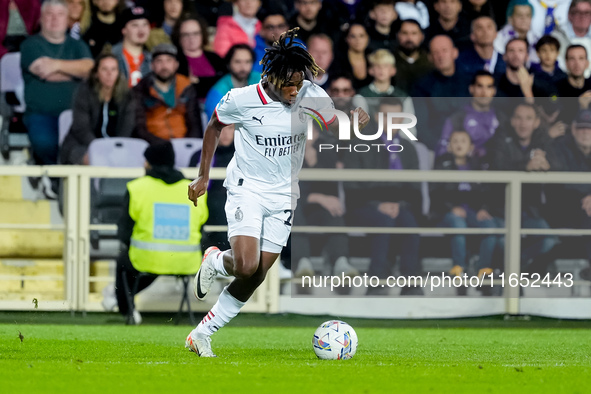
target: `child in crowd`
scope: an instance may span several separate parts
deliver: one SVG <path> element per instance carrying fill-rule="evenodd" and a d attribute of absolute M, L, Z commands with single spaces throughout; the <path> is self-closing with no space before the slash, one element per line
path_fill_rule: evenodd
<path fill-rule="evenodd" d="M 375 111 L 380 102 L 379 98 L 388 97 L 395 97 L 400 98 L 403 103 L 403 112 L 414 114 L 414 108 L 412 100 L 406 92 L 392 85 L 392 79 L 396 73 L 395 58 L 391 52 L 385 49 L 379 49 L 368 56 L 369 68 L 368 72 L 373 77 L 373 81 L 368 85 L 360 89 L 358 93 L 362 96 L 367 98 L 368 105 L 371 113 Z M 415 133 L 414 127 L 411 132 Z"/>
<path fill-rule="evenodd" d="M 393 48 L 396 43 L 396 33 L 398 29 L 396 25 L 398 21 L 398 14 L 394 9 L 395 0 L 376 0 L 373 4 L 369 12 L 369 17 L 371 21 L 366 28 L 370 38 L 369 48 L 373 51 L 381 48 L 388 49 Z"/>
<path fill-rule="evenodd" d="M 491 216 L 486 207 L 486 198 L 487 194 L 484 186 L 478 183 L 462 182 L 460 183 L 431 183 L 431 212 L 434 219 L 446 227 L 459 228 L 488 228 L 503 227 L 501 220 Z M 437 158 L 434 168 L 436 170 L 450 170 L 459 171 L 482 170 L 481 166 L 476 159 L 470 155 L 474 147 L 469 133 L 464 130 L 454 130 L 451 135 L 447 153 Z M 451 240 L 452 257 L 454 265 L 449 274 L 453 276 L 462 276 L 467 267 L 467 244 L 465 235 L 452 235 Z M 500 236 L 492 234 L 486 236 L 481 240 L 478 267 L 478 276 L 492 274 L 492 255 L 500 240 Z M 459 295 L 465 295 L 466 288 L 458 288 Z"/>
<path fill-rule="evenodd" d="M 396 75 L 395 59 L 391 52 L 385 49 L 380 49 L 368 55 L 369 68 L 368 72 L 373 77 L 373 81 L 368 85 L 360 89 L 358 93 L 365 97 L 404 97 L 408 96 L 406 93 L 399 90 L 403 95 L 402 96 L 394 94 L 396 89 L 392 84 L 392 78 Z"/>
<path fill-rule="evenodd" d="M 559 41 L 554 37 L 550 35 L 545 35 L 536 43 L 535 48 L 540 62 L 532 64 L 531 69 L 535 79 L 544 81 L 554 85 L 559 81 L 567 77 L 566 73 L 558 67 L 558 61 L 557 61 L 561 47 Z"/>

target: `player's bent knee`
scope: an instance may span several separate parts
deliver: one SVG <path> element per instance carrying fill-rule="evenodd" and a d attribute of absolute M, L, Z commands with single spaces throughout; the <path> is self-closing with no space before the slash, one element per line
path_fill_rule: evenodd
<path fill-rule="evenodd" d="M 234 273 L 235 277 L 242 279 L 246 279 L 252 277 L 256 273 L 258 266 L 258 261 L 254 261 L 249 259 L 241 258 L 236 258 L 235 256 L 234 263 Z"/>

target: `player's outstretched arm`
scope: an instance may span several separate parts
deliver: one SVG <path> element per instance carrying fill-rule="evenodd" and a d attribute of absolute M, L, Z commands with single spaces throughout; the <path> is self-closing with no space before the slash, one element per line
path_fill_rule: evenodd
<path fill-rule="evenodd" d="M 191 183 L 188 188 L 188 197 L 197 207 L 197 199 L 206 192 L 209 180 L 209 176 L 211 165 L 219 140 L 221 132 L 224 127 L 233 127 L 233 125 L 228 126 L 218 121 L 215 112 L 211 117 L 204 134 L 198 178 Z"/>

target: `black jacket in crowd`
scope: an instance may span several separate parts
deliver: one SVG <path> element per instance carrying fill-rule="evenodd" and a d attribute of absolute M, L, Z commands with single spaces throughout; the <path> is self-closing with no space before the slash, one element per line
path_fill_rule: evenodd
<path fill-rule="evenodd" d="M 314 166 L 310 166 L 304 159 L 303 168 L 314 169 L 335 169 L 338 161 L 339 161 L 339 154 L 333 149 L 320 152 L 319 149 L 320 144 L 330 144 L 334 145 L 338 144 L 338 140 L 332 135 L 325 133 L 321 133 L 317 140 L 314 142 L 313 147 L 317 152 L 317 161 Z M 317 193 L 333 196 L 338 196 L 338 182 L 334 181 L 300 181 L 300 201 L 304 206 L 307 205 L 307 200 L 310 194 Z"/>
<path fill-rule="evenodd" d="M 466 205 L 471 209 L 476 212 L 482 209 L 488 210 L 490 206 L 489 195 L 487 188 L 483 184 L 477 183 L 461 182 L 463 183 L 448 182 L 446 183 L 429 183 L 430 197 L 430 209 L 431 219 L 436 222 L 441 221 L 445 215 L 454 207 Z M 455 161 L 454 156 L 450 153 L 445 153 L 437 158 L 434 165 L 435 170 L 459 171 Z M 483 166 L 477 158 L 470 157 L 467 163 L 471 171 L 476 170 L 482 170 Z M 462 179 L 461 173 L 458 173 L 458 180 Z"/>
<path fill-rule="evenodd" d="M 418 121 L 417 126 L 419 132 L 418 139 L 431 150 L 435 150 L 440 139 L 443 125 L 446 119 L 462 108 L 470 102 L 470 95 L 468 90 L 469 80 L 468 76 L 456 69 L 455 75 L 449 77 L 442 74 L 437 70 L 433 70 L 417 81 L 411 89 L 416 115 Z"/>
<path fill-rule="evenodd" d="M 403 182 L 370 182 L 358 181 L 358 182 L 345 182 L 346 207 L 349 212 L 367 204 L 377 206 L 383 202 L 396 202 L 407 207 L 418 217 L 422 208 L 422 197 L 419 183 Z M 355 152 L 347 153 L 344 157 L 345 168 L 354 169 L 389 169 L 390 163 L 388 152 L 383 146 L 378 153 L 374 150 L 365 153 Z M 404 150 L 399 153 L 403 169 L 418 170 L 419 166 L 417 152 L 411 141 L 400 137 L 400 143 Z M 362 141 L 358 139 L 352 139 L 350 144 L 371 144 L 371 141 Z M 377 126 L 372 127 L 370 122 L 369 129 L 374 130 Z"/>
<path fill-rule="evenodd" d="M 553 145 L 553 141 L 545 129 L 539 128 L 533 132 L 530 144 L 527 148 L 523 149 L 520 144 L 517 136 L 513 128 L 509 126 L 498 130 L 493 139 L 493 148 L 491 154 L 490 162 L 492 170 L 505 171 L 526 171 L 527 165 L 531 159 L 532 150 L 538 149 L 543 150 L 546 154 L 546 158 L 550 165 L 550 170 L 559 170 L 561 166 L 554 149 Z M 524 184 L 522 188 L 522 211 L 528 213 L 531 217 L 538 218 L 542 216 L 544 206 L 543 199 L 544 185 L 538 184 Z M 504 211 L 504 187 L 491 186 L 498 198 L 494 199 L 499 202 L 496 206 L 497 210 L 494 214 L 501 215 Z"/>
<path fill-rule="evenodd" d="M 400 23 L 398 19 L 392 23 L 390 32 L 387 36 L 376 30 L 375 23 L 370 23 L 366 28 L 368 34 L 370 39 L 369 46 L 371 53 L 379 49 L 386 49 L 392 51 L 395 47 L 397 43 L 396 33 L 399 29 Z"/>
<path fill-rule="evenodd" d="M 122 32 L 121 21 L 119 17 L 113 24 L 106 24 L 102 22 L 96 16 L 92 18 L 91 23 L 88 29 L 81 38 L 88 44 L 93 57 L 96 58 L 103 50 L 106 44 L 113 46 L 122 40 Z"/>
<path fill-rule="evenodd" d="M 86 153 L 91 142 L 96 138 L 101 138 L 101 129 L 103 113 L 103 106 L 99 99 L 98 95 L 88 83 L 81 83 L 75 95 L 73 103 L 72 125 L 69 132 L 66 136 L 60 149 L 60 161 L 64 164 L 73 164 L 78 165 L 82 164 L 83 158 Z M 110 137 L 131 137 L 135 124 L 135 102 L 130 90 L 121 101 L 112 105 L 108 110 L 116 112 L 115 134 Z"/>
<path fill-rule="evenodd" d="M 591 195 L 591 183 L 586 184 L 547 185 L 547 199 L 548 203 L 552 208 L 553 218 L 558 226 L 563 226 L 570 227 L 577 224 L 585 214 L 582 210 L 582 205 L 581 200 L 588 195 Z M 569 132 L 563 136 L 556 139 L 554 144 L 554 148 L 558 159 L 561 165 L 558 169 L 560 171 L 591 173 L 591 155 L 585 156 L 578 147 L 571 133 Z"/>

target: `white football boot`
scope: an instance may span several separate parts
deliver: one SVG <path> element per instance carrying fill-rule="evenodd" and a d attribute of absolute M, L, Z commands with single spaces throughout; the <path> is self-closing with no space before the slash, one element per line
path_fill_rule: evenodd
<path fill-rule="evenodd" d="M 219 251 L 219 248 L 214 246 L 207 248 L 204 254 L 200 268 L 194 279 L 194 294 L 197 299 L 203 301 L 206 297 L 215 279 L 216 271 L 212 260 Z"/>
<path fill-rule="evenodd" d="M 211 348 L 211 340 L 210 336 L 205 335 L 197 333 L 195 329 L 189 333 L 186 339 L 185 346 L 187 348 L 201 357 L 217 357 L 213 352 Z M 195 331 L 195 336 L 192 335 Z"/>

